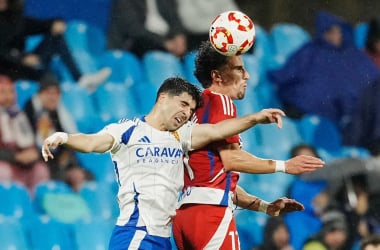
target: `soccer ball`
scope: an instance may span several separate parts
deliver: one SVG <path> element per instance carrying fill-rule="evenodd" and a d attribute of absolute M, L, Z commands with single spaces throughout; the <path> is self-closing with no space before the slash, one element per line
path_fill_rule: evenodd
<path fill-rule="evenodd" d="M 255 39 L 255 30 L 253 21 L 245 14 L 239 11 L 228 11 L 222 13 L 215 17 L 210 26 L 209 35 L 210 41 L 213 47 L 220 53 L 226 56 L 240 55 L 246 52 L 251 48 L 254 43 Z"/>

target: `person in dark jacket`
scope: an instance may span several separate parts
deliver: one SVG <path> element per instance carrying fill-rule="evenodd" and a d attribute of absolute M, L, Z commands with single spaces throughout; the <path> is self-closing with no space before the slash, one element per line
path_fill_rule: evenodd
<path fill-rule="evenodd" d="M 108 30 L 108 48 L 130 51 L 141 57 L 148 51 L 153 50 L 159 50 L 166 51 L 178 57 L 183 56 L 187 51 L 187 43 L 185 34 L 185 30 L 182 25 L 177 10 L 177 5 L 176 0 L 114 0 L 111 9 L 110 18 L 110 22 Z"/>
<path fill-rule="evenodd" d="M 288 116 L 297 118 L 302 117 L 305 113 L 314 114 L 326 117 L 335 122 L 341 130 L 345 130 L 352 119 L 353 110 L 357 103 L 357 100 L 364 87 L 372 84 L 374 80 L 380 77 L 380 71 L 367 55 L 365 52 L 355 47 L 353 41 L 353 35 L 352 26 L 337 16 L 327 12 L 321 11 L 316 15 L 316 34 L 314 38 L 303 46 L 293 54 L 282 68 L 270 71 L 268 77 L 277 87 L 279 96 L 284 105 L 284 109 Z"/>
<path fill-rule="evenodd" d="M 28 79 L 38 81 L 49 69 L 50 63 L 54 55 L 59 55 L 72 75 L 73 79 L 86 89 L 92 90 L 107 79 L 111 72 L 109 68 L 105 68 L 93 74 L 89 74 L 83 75 L 80 71 L 70 52 L 63 35 L 66 29 L 65 21 L 58 19 L 43 20 L 24 16 L 22 1 L 16 0 L 0 0 L 0 72 L 9 76 L 14 80 L 21 79 Z M 33 35 L 43 35 L 42 41 L 38 44 L 36 48 L 30 52 L 25 52 L 26 39 Z"/>
<path fill-rule="evenodd" d="M 269 217 L 264 228 L 263 243 L 257 247 L 252 250 L 293 250 L 293 248 L 290 244 L 290 237 L 289 230 L 287 226 L 282 217 L 278 216 L 278 217 Z"/>

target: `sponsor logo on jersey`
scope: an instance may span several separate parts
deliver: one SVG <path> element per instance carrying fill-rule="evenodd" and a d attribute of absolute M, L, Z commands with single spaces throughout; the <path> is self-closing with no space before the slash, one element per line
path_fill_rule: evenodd
<path fill-rule="evenodd" d="M 176 147 L 171 148 L 169 147 L 157 147 L 149 146 L 147 147 L 140 147 L 136 149 L 136 156 L 140 158 L 147 157 L 153 157 L 172 158 L 182 158 L 183 154 L 183 150 Z"/>

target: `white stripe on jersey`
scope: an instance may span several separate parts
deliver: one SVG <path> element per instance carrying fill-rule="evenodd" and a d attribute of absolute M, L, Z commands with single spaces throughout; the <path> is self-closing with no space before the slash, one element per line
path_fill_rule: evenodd
<path fill-rule="evenodd" d="M 136 230 L 134 235 L 129 246 L 128 247 L 129 250 L 135 250 L 139 249 L 142 241 L 146 235 L 146 232 L 141 230 Z"/>
<path fill-rule="evenodd" d="M 230 208 L 226 207 L 224 216 L 217 229 L 215 233 L 208 243 L 204 248 L 204 250 L 209 250 L 220 249 L 221 245 L 222 245 L 227 234 L 228 229 L 231 221 L 232 219 L 232 212 Z"/>
<path fill-rule="evenodd" d="M 230 98 L 226 95 L 221 94 L 213 92 L 212 92 L 213 94 L 218 95 L 219 95 L 223 106 L 223 114 L 225 115 L 234 116 L 234 112 L 233 103 L 232 99 Z"/>

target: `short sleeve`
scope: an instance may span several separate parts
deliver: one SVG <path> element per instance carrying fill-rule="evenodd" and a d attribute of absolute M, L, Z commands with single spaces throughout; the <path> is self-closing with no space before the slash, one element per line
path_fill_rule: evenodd
<path fill-rule="evenodd" d="M 101 130 L 97 133 L 106 133 L 110 135 L 114 138 L 114 142 L 112 148 L 108 151 L 114 152 L 118 149 L 120 144 L 122 140 L 122 135 L 132 127 L 136 126 L 134 122 L 130 120 L 127 120 L 119 123 L 113 123 L 106 126 Z"/>
<path fill-rule="evenodd" d="M 182 145 L 183 150 L 186 151 L 191 151 L 192 149 L 191 140 L 192 130 L 195 125 L 197 125 L 193 122 L 190 122 L 190 121 L 185 124 L 177 131 L 179 135 L 180 141 Z"/>

